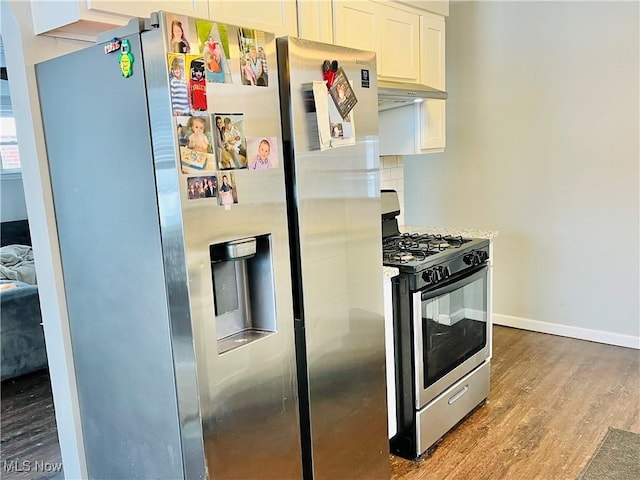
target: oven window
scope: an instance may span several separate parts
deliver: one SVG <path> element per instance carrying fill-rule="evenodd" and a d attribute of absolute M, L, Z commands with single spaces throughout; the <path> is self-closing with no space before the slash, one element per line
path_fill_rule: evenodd
<path fill-rule="evenodd" d="M 486 275 L 446 294 L 433 298 L 422 300 L 423 356 L 425 365 L 424 372 L 425 389 L 486 346 L 487 334 L 486 324 L 487 314 Z"/>

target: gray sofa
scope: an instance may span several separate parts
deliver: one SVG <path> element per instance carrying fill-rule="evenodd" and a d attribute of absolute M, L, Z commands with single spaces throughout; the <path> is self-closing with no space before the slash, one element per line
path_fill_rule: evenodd
<path fill-rule="evenodd" d="M 13 279 L 0 279 L 0 284 L 14 284 L 12 288 L 0 290 L 0 305 L 1 381 L 39 370 L 47 367 L 47 360 L 37 285 L 27 283 Z M 5 247 L 9 245 L 31 245 L 27 220 L 1 223 L 0 246 Z"/>

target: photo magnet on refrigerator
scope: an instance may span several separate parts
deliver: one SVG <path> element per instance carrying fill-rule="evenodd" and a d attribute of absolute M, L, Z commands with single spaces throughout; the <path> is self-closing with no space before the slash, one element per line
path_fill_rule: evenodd
<path fill-rule="evenodd" d="M 344 70 L 340 67 L 339 67 L 332 85 L 329 90 L 329 92 L 342 118 L 346 120 L 350 112 L 358 101 Z"/>

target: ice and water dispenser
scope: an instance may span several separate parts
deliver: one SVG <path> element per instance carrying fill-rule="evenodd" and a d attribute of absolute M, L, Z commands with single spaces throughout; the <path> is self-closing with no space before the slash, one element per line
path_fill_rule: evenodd
<path fill-rule="evenodd" d="M 217 327 L 217 346 L 219 354 L 224 353 L 273 333 L 277 331 L 276 319 L 275 290 L 271 249 L 271 234 L 234 240 L 228 242 L 210 245 L 210 254 L 214 295 L 214 305 Z"/>

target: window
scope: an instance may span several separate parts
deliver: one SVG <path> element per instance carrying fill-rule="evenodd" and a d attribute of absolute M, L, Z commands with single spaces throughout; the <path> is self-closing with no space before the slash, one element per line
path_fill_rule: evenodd
<path fill-rule="evenodd" d="M 19 172 L 21 167 L 16 131 L 15 120 L 11 104 L 8 78 L 4 53 L 4 49 L 1 35 L 0 37 L 0 154 L 1 158 L 0 169 L 0 174 Z"/>

